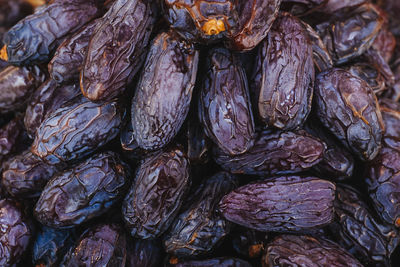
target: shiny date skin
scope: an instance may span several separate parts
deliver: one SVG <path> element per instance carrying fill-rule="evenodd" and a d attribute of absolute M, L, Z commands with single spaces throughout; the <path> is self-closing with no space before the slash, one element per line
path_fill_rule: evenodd
<path fill-rule="evenodd" d="M 23 65 L 41 62 L 45 62 L 49 61 L 51 55 L 57 47 L 63 40 L 66 35 L 73 33 L 100 14 L 100 11 L 94 0 L 86 1 L 82 0 L 60 1 L 53 0 L 47 5 L 39 9 L 33 14 L 20 21 L 9 30 L 3 37 L 7 54 L 5 59 L 14 64 Z"/>
<path fill-rule="evenodd" d="M 357 191 L 349 186 L 337 184 L 337 187 L 335 203 L 334 202 L 336 218 L 335 223 L 330 225 L 331 230 L 336 236 L 338 244 L 355 256 L 360 262 L 368 266 L 390 266 L 389 260 L 392 253 L 399 243 L 400 239 L 397 230 L 392 226 L 382 223 L 373 216 L 366 204 L 361 200 L 360 195 Z"/>
<path fill-rule="evenodd" d="M 97 24 L 100 23 L 100 19 L 96 19 L 82 27 L 78 32 L 71 37 L 66 39 L 57 49 L 52 59 L 48 65 L 48 69 L 50 74 L 50 77 L 59 83 L 68 83 L 73 81 L 79 79 L 80 70 L 85 58 L 88 45 L 92 34 Z"/>
<path fill-rule="evenodd" d="M 370 64 L 365 62 L 361 62 L 359 63 L 353 64 L 349 66 L 345 69 L 354 76 L 358 77 L 366 81 L 371 88 L 377 96 L 378 96 L 382 95 L 387 88 L 387 85 L 384 77 L 379 70 Z"/>
<path fill-rule="evenodd" d="M 101 224 L 91 228 L 79 238 L 77 244 L 65 257 L 63 266 L 103 266 L 124 267 L 127 260 L 127 237 L 123 230 L 119 225 L 113 224 Z"/>
<path fill-rule="evenodd" d="M 37 66 L 27 67 L 19 67 L 10 65 L 2 70 L 0 73 L 0 113 L 4 113 L 24 109 L 27 101 L 34 90 L 38 87 L 45 81 L 46 77 L 45 73 Z"/>
<path fill-rule="evenodd" d="M 384 130 L 384 126 L 381 115 L 378 102 L 372 90 L 365 81 L 352 75 L 348 72 L 341 69 L 335 68 L 326 71 L 319 74 L 316 80 L 315 91 L 315 112 L 322 124 L 344 144 L 349 149 L 362 160 L 366 161 L 374 159 L 379 152 L 381 145 L 381 141 Z"/>
<path fill-rule="evenodd" d="M 267 37 L 260 46 L 252 79 L 252 90 L 256 97 L 258 112 L 261 119 L 268 127 L 274 127 L 285 130 L 293 129 L 302 125 L 306 119 L 311 109 L 311 104 L 313 92 L 314 78 L 313 51 L 308 36 L 301 21 L 288 13 L 283 12 L 274 23 Z M 293 77 L 289 79 L 286 77 Z"/>
<path fill-rule="evenodd" d="M 50 227 L 61 228 L 66 228 L 78 225 L 90 219 L 106 213 L 112 206 L 115 203 L 122 198 L 125 192 L 129 177 L 129 169 L 114 152 L 105 152 L 96 155 L 84 161 L 78 165 L 55 176 L 48 182 L 35 206 L 34 215 L 39 222 Z"/>
<path fill-rule="evenodd" d="M 64 85 L 59 85 L 55 80 L 51 79 L 47 79 L 40 87 L 36 89 L 30 97 L 27 106 L 25 113 L 24 122 L 25 127 L 28 134 L 32 139 L 34 138 L 37 130 L 46 117 L 54 112 L 67 102 L 81 94 L 79 84 L 75 83 Z"/>
<path fill-rule="evenodd" d="M 84 96 L 93 101 L 102 101 L 111 100 L 120 95 L 131 81 L 142 65 L 147 51 L 146 47 L 148 44 L 155 20 L 156 14 L 151 1 L 141 0 L 116 0 L 97 25 L 90 39 L 86 56 L 80 75 L 80 82 L 81 90 Z"/>
<path fill-rule="evenodd" d="M 323 158 L 326 147 L 324 143 L 308 134 L 303 131 L 295 132 L 290 132 L 276 131 L 278 132 L 263 131 L 258 134 L 253 146 L 245 153 L 240 155 L 232 156 L 223 153 L 217 149 L 214 152 L 214 159 L 223 169 L 232 173 L 239 174 L 258 175 L 263 176 L 267 175 L 293 173 L 300 172 L 308 169 L 319 163 Z"/>
<path fill-rule="evenodd" d="M 121 122 L 121 111 L 117 102 L 99 103 L 94 103 L 81 96 L 78 96 L 65 104 L 50 115 L 44 120 L 36 132 L 34 141 L 31 148 L 32 153 L 38 156 L 43 160 L 51 164 L 57 164 L 63 162 L 79 159 L 91 153 L 114 138 L 118 135 Z"/>
<path fill-rule="evenodd" d="M 313 177 L 287 176 L 282 176 L 245 185 L 234 190 L 222 198 L 219 204 L 219 209 L 225 218 L 230 221 L 243 226 L 260 231 L 285 232 L 291 232 L 308 231 L 323 227 L 332 222 L 334 218 L 333 202 L 335 198 L 335 185 L 331 182 Z M 282 199 L 287 200 L 282 203 Z"/>
<path fill-rule="evenodd" d="M 255 134 L 255 129 L 248 88 L 247 80 L 245 72 L 238 57 L 237 57 L 228 50 L 223 48 L 216 48 L 209 51 L 206 65 L 207 71 L 204 78 L 200 94 L 199 107 L 199 112 L 200 120 L 208 137 L 225 153 L 229 155 L 237 155 L 246 152 L 253 145 L 253 141 Z"/>
<path fill-rule="evenodd" d="M 216 210 L 218 203 L 222 197 L 236 187 L 236 179 L 228 173 L 220 172 L 205 181 L 196 191 L 192 197 L 184 207 L 181 214 L 174 220 L 170 229 L 166 234 L 164 238 L 164 247 L 166 251 L 179 257 L 184 257 L 202 255 L 209 253 L 217 244 L 221 240 L 229 233 L 231 225 Z"/>
<path fill-rule="evenodd" d="M 35 239 L 33 246 L 32 261 L 35 266 L 57 266 L 61 261 L 63 256 L 74 243 L 74 230 L 69 229 L 63 230 L 42 226 L 38 232 Z"/>
<path fill-rule="evenodd" d="M 171 32 L 161 33 L 152 41 L 145 65 L 132 101 L 131 113 L 133 129 L 133 134 L 139 146 L 144 149 L 149 150 L 154 150 L 162 148 L 170 142 L 175 136 L 181 127 L 189 111 L 189 109 L 197 73 L 198 58 L 199 54 L 193 47 L 184 43 L 177 35 Z"/>
<path fill-rule="evenodd" d="M 32 226 L 29 220 L 25 216 L 22 209 L 22 204 L 10 199 L 1 199 L 0 204 L 0 265 L 6 267 L 12 267 L 17 265 L 19 261 L 21 261 L 23 255 L 27 250 L 31 239 L 34 234 Z"/>
<path fill-rule="evenodd" d="M 298 236 L 292 235 L 283 235 L 274 239 L 268 246 L 262 260 L 262 267 L 295 266 L 321 266 L 344 267 L 362 267 L 363 265 L 349 253 L 337 244 L 326 239 L 318 238 L 302 235 Z"/>
<path fill-rule="evenodd" d="M 135 178 L 134 182 L 124 200 L 122 208 L 122 212 L 124 216 L 125 223 L 132 236 L 144 239 L 154 238 L 158 237 L 164 233 L 178 214 L 179 210 L 190 187 L 189 170 L 189 162 L 186 156 L 179 148 L 159 152 L 145 159 L 140 165 Z"/>
<path fill-rule="evenodd" d="M 61 169 L 61 166 L 55 166 L 44 163 L 40 158 L 32 154 L 29 149 L 22 153 L 9 159 L 8 161 L 3 164 L 2 183 L 4 187 L 12 196 L 22 198 L 32 198 L 40 196 L 42 190 L 55 173 Z"/>

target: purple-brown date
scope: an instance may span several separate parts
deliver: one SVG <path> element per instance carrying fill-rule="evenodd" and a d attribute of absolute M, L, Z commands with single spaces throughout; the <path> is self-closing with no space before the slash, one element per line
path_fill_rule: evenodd
<path fill-rule="evenodd" d="M 48 64 L 48 68 L 50 75 L 50 77 L 59 83 L 66 83 L 73 82 L 79 79 L 79 75 L 86 55 L 88 45 L 92 34 L 96 26 L 100 21 L 100 19 L 96 19 L 82 27 L 78 32 L 69 38 L 66 39 L 57 49 L 52 59 Z"/>
<path fill-rule="evenodd" d="M 255 133 L 255 126 L 251 107 L 246 74 L 238 57 L 237 57 L 228 50 L 223 48 L 216 48 L 209 51 L 206 65 L 207 71 L 204 77 L 199 100 L 199 117 L 207 136 L 225 153 L 232 156 L 242 154 L 251 148 L 253 144 Z"/>
<path fill-rule="evenodd" d="M 176 267 L 212 267 L 216 266 L 223 267 L 249 267 L 253 266 L 249 263 L 241 259 L 235 258 L 221 257 L 219 258 L 215 258 L 202 260 L 198 260 L 184 261 L 179 263 L 175 265 L 172 266 Z"/>
<path fill-rule="evenodd" d="M 41 192 L 46 184 L 59 169 L 59 167 L 47 164 L 38 157 L 32 154 L 29 149 L 22 153 L 9 159 L 8 161 L 3 164 L 2 183 L 4 187 L 12 196 L 22 198 L 32 198 L 40 196 Z"/>
<path fill-rule="evenodd" d="M 377 96 L 382 95 L 387 88 L 387 84 L 386 83 L 385 78 L 380 71 L 370 64 L 364 62 L 360 62 L 360 63 L 353 64 L 347 67 L 346 69 L 350 74 L 366 81 L 371 88 Z"/>
<path fill-rule="evenodd" d="M 300 172 L 308 169 L 319 163 L 323 158 L 326 147 L 324 143 L 304 132 L 287 132 L 279 131 L 275 132 L 265 131 L 258 134 L 253 146 L 245 153 L 240 155 L 232 156 L 225 154 L 218 150 L 215 150 L 214 159 L 223 169 L 232 173 L 264 176 L 267 175 L 293 173 Z"/>
<path fill-rule="evenodd" d="M 19 67 L 10 65 L 2 70 L 0 73 L 0 113 L 4 113 L 24 109 L 27 101 L 31 95 L 34 90 L 38 87 L 45 81 L 46 77 L 45 73 L 37 66 L 27 67 Z"/>
<path fill-rule="evenodd" d="M 98 103 L 94 103 L 79 95 L 56 110 L 45 119 L 36 131 L 35 138 L 31 148 L 32 153 L 38 156 L 43 160 L 51 164 L 57 164 L 63 162 L 79 159 L 91 153 L 114 138 L 118 135 L 121 122 L 121 111 L 117 102 Z"/>
<path fill-rule="evenodd" d="M 347 8 L 356 6 L 369 1 L 370 0 L 328 0 L 327 3 L 326 3 L 319 8 L 319 11 L 330 14 L 333 14 L 339 10 L 343 8 Z"/>
<path fill-rule="evenodd" d="M 236 178 L 225 172 L 220 172 L 203 182 L 193 195 L 192 199 L 184 207 L 181 214 L 173 221 L 172 226 L 166 234 L 164 238 L 164 248 L 168 253 L 183 257 L 203 255 L 209 253 L 229 232 L 231 227 L 230 223 L 219 214 L 216 209 L 221 198 L 236 187 Z"/>
<path fill-rule="evenodd" d="M 365 59 L 375 68 L 381 73 L 384 78 L 387 85 L 388 86 L 393 86 L 395 82 L 395 76 L 390 66 L 386 61 L 381 52 L 375 48 L 371 47 L 362 55 Z"/>
<path fill-rule="evenodd" d="M 134 182 L 124 200 L 122 208 L 125 224 L 129 230 L 132 236 L 144 239 L 154 238 L 158 237 L 164 233 L 178 214 L 179 210 L 182 205 L 190 186 L 189 171 L 189 162 L 185 154 L 178 148 L 173 148 L 165 151 L 161 151 L 144 159 L 141 163 L 137 172 Z"/>
<path fill-rule="evenodd" d="M 264 255 L 262 262 L 263 267 L 295 266 L 321 266 L 344 267 L 362 267 L 363 265 L 344 249 L 334 242 L 325 239 L 302 235 L 298 236 L 292 235 L 281 235 L 268 244 L 268 247 Z"/>
<path fill-rule="evenodd" d="M 113 224 L 101 224 L 91 228 L 80 237 L 76 245 L 66 256 L 64 260 L 64 266 L 102 266 L 125 267 L 127 260 L 127 238 L 123 230 L 119 225 Z"/>
<path fill-rule="evenodd" d="M 56 81 L 52 79 L 48 79 L 38 88 L 33 92 L 29 99 L 25 113 L 24 122 L 25 127 L 28 134 L 32 139 L 34 138 L 37 130 L 47 116 L 50 115 L 62 106 L 62 105 L 81 94 L 79 84 L 75 83 L 70 84 L 66 85 L 59 85 Z"/>
<path fill-rule="evenodd" d="M 174 32 L 170 31 L 159 34 L 152 42 L 134 97 L 132 101 L 131 113 L 133 130 L 133 134 L 139 146 L 144 149 L 149 150 L 154 150 L 162 148 L 166 145 L 175 137 L 182 125 L 189 111 L 190 104 L 196 78 L 199 53 L 192 46 L 185 44 Z"/>
<path fill-rule="evenodd" d="M 384 20 L 380 11 L 377 7 L 370 3 L 366 3 L 361 5 L 342 9 L 334 13 L 330 20 L 329 24 L 321 24 L 316 27 L 320 29 L 321 37 L 332 57 L 335 64 L 340 64 L 345 63 L 356 57 L 361 55 L 372 46 L 373 43 L 383 25 Z"/>
<path fill-rule="evenodd" d="M 372 48 L 376 49 L 381 54 L 385 61 L 389 63 L 394 53 L 396 45 L 396 40 L 393 34 L 391 33 L 386 24 L 384 24 L 383 28 L 382 28 L 372 44 Z"/>
<path fill-rule="evenodd" d="M 187 142 L 187 155 L 189 159 L 191 164 L 204 164 L 208 162 L 210 158 L 211 154 L 211 149 L 212 143 L 206 135 L 203 127 L 198 118 L 197 114 L 189 114 L 189 119 L 187 122 L 187 128 L 186 132 Z"/>
<path fill-rule="evenodd" d="M 42 226 L 38 232 L 35 239 L 33 246 L 32 261 L 35 266 L 58 266 L 64 255 L 73 244 L 74 240 L 74 229 L 65 229 L 65 230 L 50 228 L 51 227 Z"/>
<path fill-rule="evenodd" d="M 32 226 L 29 220 L 26 218 L 20 203 L 9 199 L 2 199 L 0 202 L 0 265 L 6 267 L 12 267 L 17 265 L 28 248 L 31 239 L 34 234 Z"/>
<path fill-rule="evenodd" d="M 349 149 L 362 160 L 367 161 L 374 159 L 379 152 L 381 145 L 381 141 L 384 130 L 384 126 L 381 115 L 378 102 L 372 90 L 365 81 L 357 77 L 342 69 L 335 68 L 322 72 L 317 76 L 315 88 L 315 112 L 322 124 L 344 144 Z"/>
<path fill-rule="evenodd" d="M 333 202 L 335 198 L 335 185 L 331 182 L 313 177 L 287 176 L 282 176 L 252 183 L 240 187 L 223 197 L 219 204 L 219 208 L 225 218 L 232 222 L 255 230 L 267 232 L 298 232 L 312 230 L 326 226 L 333 221 L 334 215 Z"/>
<path fill-rule="evenodd" d="M 152 5 L 152 1 L 142 0 L 116 0 L 108 11 L 101 19 L 97 25 L 90 39 L 86 56 L 80 75 L 80 82 L 81 90 L 84 96 L 93 101 L 101 101 L 110 100 L 120 95 L 131 81 L 142 65 L 147 51 L 146 47 L 149 41 L 156 15 Z"/>
<path fill-rule="evenodd" d="M 129 177 L 129 169 L 120 159 L 118 155 L 113 152 L 103 152 L 92 157 L 82 162 L 78 165 L 70 169 L 56 175 L 48 182 L 35 206 L 34 211 L 35 218 L 44 225 L 56 228 L 66 228 L 78 225 L 90 219 L 101 215 L 107 212 L 116 202 L 122 198 L 127 186 Z"/>
<path fill-rule="evenodd" d="M 311 109 L 314 80 L 315 78 L 313 60 L 313 50 L 309 40 L 308 34 L 303 25 L 299 19 L 289 14 L 284 12 L 275 21 L 271 29 L 266 38 L 260 46 L 252 79 L 252 89 L 256 97 L 258 113 L 263 122 L 269 127 L 274 127 L 285 130 L 293 129 L 302 125 L 306 119 Z"/>
<path fill-rule="evenodd" d="M 83 0 L 58 1 L 54 0 L 47 5 L 39 9 L 33 14 L 28 16 L 16 24 L 4 35 L 3 39 L 7 54 L 6 59 L 13 64 L 24 65 L 41 62 L 46 62 L 50 60 L 51 55 L 57 47 L 63 40 L 66 35 L 76 32 L 84 25 L 99 15 L 100 11 L 94 0 L 87 1 Z"/>
<path fill-rule="evenodd" d="M 162 254 L 162 248 L 159 239 L 151 240 L 136 239 L 128 242 L 127 253 L 127 260 L 126 267 L 157 267 L 161 266 Z"/>
<path fill-rule="evenodd" d="M 329 226 L 337 238 L 337 243 L 355 256 L 359 261 L 368 266 L 389 266 L 389 260 L 392 253 L 399 243 L 400 239 L 397 230 L 392 226 L 382 223 L 374 217 L 367 207 L 366 203 L 362 201 L 358 192 L 349 186 L 337 184 L 336 198 L 334 203 L 336 218 L 335 223 Z"/>

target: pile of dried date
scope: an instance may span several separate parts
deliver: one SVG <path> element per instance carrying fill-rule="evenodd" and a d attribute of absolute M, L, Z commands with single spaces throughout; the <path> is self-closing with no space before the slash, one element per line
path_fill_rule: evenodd
<path fill-rule="evenodd" d="M 277 267 L 400 266 L 400 0 L 34 0 L 0 0 L 0 161 L 1 165 L 0 202 L 0 266 L 98 266 L 121 267 L 196 266 Z"/>

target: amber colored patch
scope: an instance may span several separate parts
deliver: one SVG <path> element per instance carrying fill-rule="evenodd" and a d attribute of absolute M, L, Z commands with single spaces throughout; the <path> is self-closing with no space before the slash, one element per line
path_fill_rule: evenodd
<path fill-rule="evenodd" d="M 255 258 L 259 257 L 264 248 L 263 244 L 256 244 L 249 247 L 249 254 L 250 258 Z"/>
<path fill-rule="evenodd" d="M 396 219 L 395 224 L 396 227 L 400 227 L 400 217 Z"/>
<path fill-rule="evenodd" d="M 8 61 L 7 48 L 5 44 L 2 49 L 0 51 L 0 59 L 6 61 Z"/>
<path fill-rule="evenodd" d="M 212 20 L 208 20 L 202 27 L 202 31 L 207 35 L 216 35 L 226 30 L 224 22 L 222 20 L 210 19 Z"/>
<path fill-rule="evenodd" d="M 171 257 L 169 261 L 170 264 L 173 265 L 178 264 L 178 258 L 176 257 Z"/>
<path fill-rule="evenodd" d="M 45 4 L 45 0 L 24 0 L 30 4 L 34 7 L 36 7 L 41 6 Z"/>

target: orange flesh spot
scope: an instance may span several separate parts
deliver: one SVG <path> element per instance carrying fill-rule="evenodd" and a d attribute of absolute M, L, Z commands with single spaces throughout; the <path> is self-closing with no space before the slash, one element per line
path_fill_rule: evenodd
<path fill-rule="evenodd" d="M 2 49 L 0 51 L 0 59 L 6 61 L 8 61 L 7 48 L 5 44 Z"/>
<path fill-rule="evenodd" d="M 33 6 L 35 8 L 39 6 L 41 6 L 45 4 L 45 1 L 43 0 L 26 0 L 26 2 L 27 2 Z"/>
<path fill-rule="evenodd" d="M 400 227 L 400 217 L 396 219 L 395 223 L 396 227 Z"/>
<path fill-rule="evenodd" d="M 257 245 L 253 245 L 249 247 L 249 254 L 250 258 L 254 258 L 258 257 L 261 253 L 263 249 L 263 244 L 255 244 Z"/>
<path fill-rule="evenodd" d="M 226 30 L 224 22 L 221 20 L 212 19 L 208 21 L 203 25 L 202 30 L 206 35 L 216 35 Z"/>
<path fill-rule="evenodd" d="M 178 264 L 178 258 L 175 257 L 171 257 L 169 263 L 170 261 L 171 266 L 172 265 Z"/>

